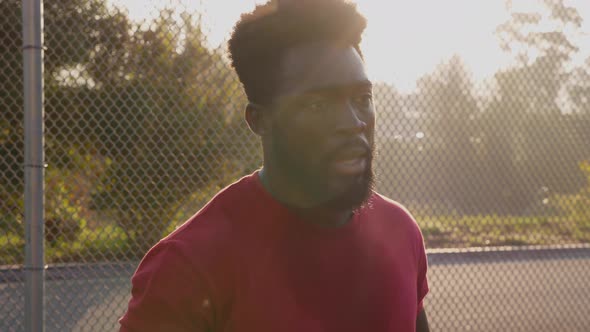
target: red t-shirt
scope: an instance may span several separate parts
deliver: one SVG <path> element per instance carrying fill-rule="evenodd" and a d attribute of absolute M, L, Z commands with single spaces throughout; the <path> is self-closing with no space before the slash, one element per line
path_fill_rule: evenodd
<path fill-rule="evenodd" d="M 415 331 L 415 322 L 428 288 L 426 276 L 427 264 L 422 236 L 416 223 L 408 212 L 398 204 L 377 194 L 372 195 L 367 206 L 357 211 L 350 222 L 338 228 L 323 228 L 303 221 L 269 195 L 261 185 L 257 172 L 225 188 L 191 219 L 151 249 L 143 259 L 132 279 L 132 296 L 126 314 L 120 319 L 121 331 L 178 331 L 275 332 Z"/>

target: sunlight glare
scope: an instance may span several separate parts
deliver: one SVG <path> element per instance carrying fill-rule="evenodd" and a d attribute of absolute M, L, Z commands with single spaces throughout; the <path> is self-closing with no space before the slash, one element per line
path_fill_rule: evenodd
<path fill-rule="evenodd" d="M 375 79 L 393 83 L 399 91 L 409 92 L 414 89 L 416 81 L 419 77 L 431 71 L 440 63 L 456 54 L 460 55 L 473 74 L 474 79 L 481 80 L 492 75 L 498 67 L 507 64 L 508 58 L 500 49 L 493 33 L 497 25 L 507 18 L 502 1 L 481 1 L 459 0 L 437 1 L 428 0 L 406 1 L 392 1 L 386 2 L 375 0 L 358 0 L 359 8 L 367 16 L 369 23 L 363 43 L 366 50 L 369 69 Z"/>
<path fill-rule="evenodd" d="M 508 20 L 510 16 L 505 0 L 488 0 L 484 1 L 462 0 L 416 0 L 412 1 L 400 0 L 357 0 L 358 8 L 368 19 L 368 26 L 364 36 L 362 46 L 367 62 L 368 71 L 374 80 L 393 84 L 399 92 L 412 92 L 416 87 L 416 81 L 422 76 L 432 72 L 437 65 L 449 59 L 454 55 L 459 55 L 472 74 L 472 78 L 476 83 L 490 78 L 500 69 L 509 67 L 514 63 L 513 56 L 501 50 L 495 31 L 498 26 Z M 241 13 L 252 10 L 256 4 L 263 4 L 267 0 L 107 0 L 112 3 L 128 9 L 130 17 L 137 21 L 153 17 L 157 10 L 172 2 L 189 10 L 198 10 L 205 13 L 202 18 L 210 47 L 216 47 L 224 42 Z M 513 12 L 540 12 L 547 16 L 538 0 L 512 0 L 509 9 Z M 581 28 L 585 33 L 571 36 L 577 45 L 590 45 L 590 23 L 588 18 Z M 570 0 L 565 2 L 577 8 L 584 19 L 590 17 L 590 0 Z M 574 56 L 574 61 L 581 62 L 589 55 L 587 49 Z M 544 24 L 543 29 L 553 29 Z"/>

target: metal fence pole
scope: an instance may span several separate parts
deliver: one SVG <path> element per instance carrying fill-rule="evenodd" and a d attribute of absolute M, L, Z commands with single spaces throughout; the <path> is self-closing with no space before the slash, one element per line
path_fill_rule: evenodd
<path fill-rule="evenodd" d="M 25 209 L 24 213 L 26 226 L 25 259 L 25 331 L 36 332 L 44 330 L 44 242 L 44 153 L 43 149 L 44 143 L 43 133 L 44 129 L 43 118 L 43 33 L 42 0 L 23 0 L 22 4 L 23 26 L 24 93 L 25 129 Z"/>

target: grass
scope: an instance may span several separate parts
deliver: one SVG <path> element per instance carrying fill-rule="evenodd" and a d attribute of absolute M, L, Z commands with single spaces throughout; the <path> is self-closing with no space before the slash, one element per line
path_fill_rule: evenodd
<path fill-rule="evenodd" d="M 532 245 L 553 245 L 583 243 L 590 243 L 590 217 L 580 216 L 532 216 L 528 217 L 487 215 L 475 216 L 434 216 L 415 214 L 422 231 L 427 248 L 457 248 Z M 50 264 L 58 263 L 79 262 L 125 261 L 138 256 L 132 249 L 132 244 L 124 230 L 114 224 L 94 227 L 84 227 L 74 241 L 66 241 L 60 238 L 56 243 L 45 243 L 46 262 Z M 24 240 L 22 236 L 8 232 L 0 233 L 0 265 L 22 264 L 24 260 Z"/>
<path fill-rule="evenodd" d="M 25 242 L 22 236 L 9 232 L 0 233 L 0 266 L 5 265 L 15 265 L 24 261 Z"/>
<path fill-rule="evenodd" d="M 125 261 L 130 254 L 130 245 L 126 234 L 121 228 L 111 225 L 91 229 L 85 228 L 80 233 L 74 241 L 67 241 L 60 239 L 54 243 L 45 243 L 45 259 L 47 264 L 77 262 Z M 0 235 L 0 266 L 5 265 L 14 265 L 23 264 L 25 257 L 25 242 L 23 237 L 13 233 L 7 232 Z"/>
<path fill-rule="evenodd" d="M 59 241 L 53 245 L 46 246 L 46 255 L 48 263 L 69 262 L 75 261 L 80 262 L 109 261 L 116 261 L 125 260 L 129 253 L 129 242 L 126 234 L 120 227 L 112 225 L 108 225 L 91 229 L 84 228 L 75 241 Z"/>
<path fill-rule="evenodd" d="M 553 245 L 579 243 L 590 243 L 590 218 L 585 218 L 534 216 L 527 217 L 487 215 L 488 216 L 441 216 L 437 217 L 427 216 L 417 218 L 420 225 L 428 248 L 454 248 L 529 245 Z"/>

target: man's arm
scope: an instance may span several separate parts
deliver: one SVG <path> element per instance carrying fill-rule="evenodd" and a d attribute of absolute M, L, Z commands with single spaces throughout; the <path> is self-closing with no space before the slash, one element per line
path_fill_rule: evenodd
<path fill-rule="evenodd" d="M 186 258 L 173 241 L 165 241 L 158 244 L 148 252 L 140 264 L 132 279 L 132 296 L 125 314 L 120 321 L 120 332 L 145 332 L 168 331 L 172 332 L 207 331 L 208 320 L 211 316 L 212 303 L 209 299 L 207 290 L 203 286 L 203 281 L 194 274 Z"/>
<path fill-rule="evenodd" d="M 418 314 L 416 321 L 416 332 L 428 332 L 430 331 L 428 322 L 426 314 L 424 309 L 422 309 Z"/>
<path fill-rule="evenodd" d="M 416 246 L 418 249 L 417 255 L 418 259 L 418 278 L 417 283 L 418 287 L 417 291 L 418 297 L 418 313 L 416 321 L 416 332 L 430 332 L 428 321 L 424 308 L 424 299 L 428 292 L 429 292 L 429 288 L 427 275 L 428 267 L 428 261 L 424 244 L 424 240 L 421 232 L 418 227 L 417 237 L 417 241 L 418 245 Z"/>

